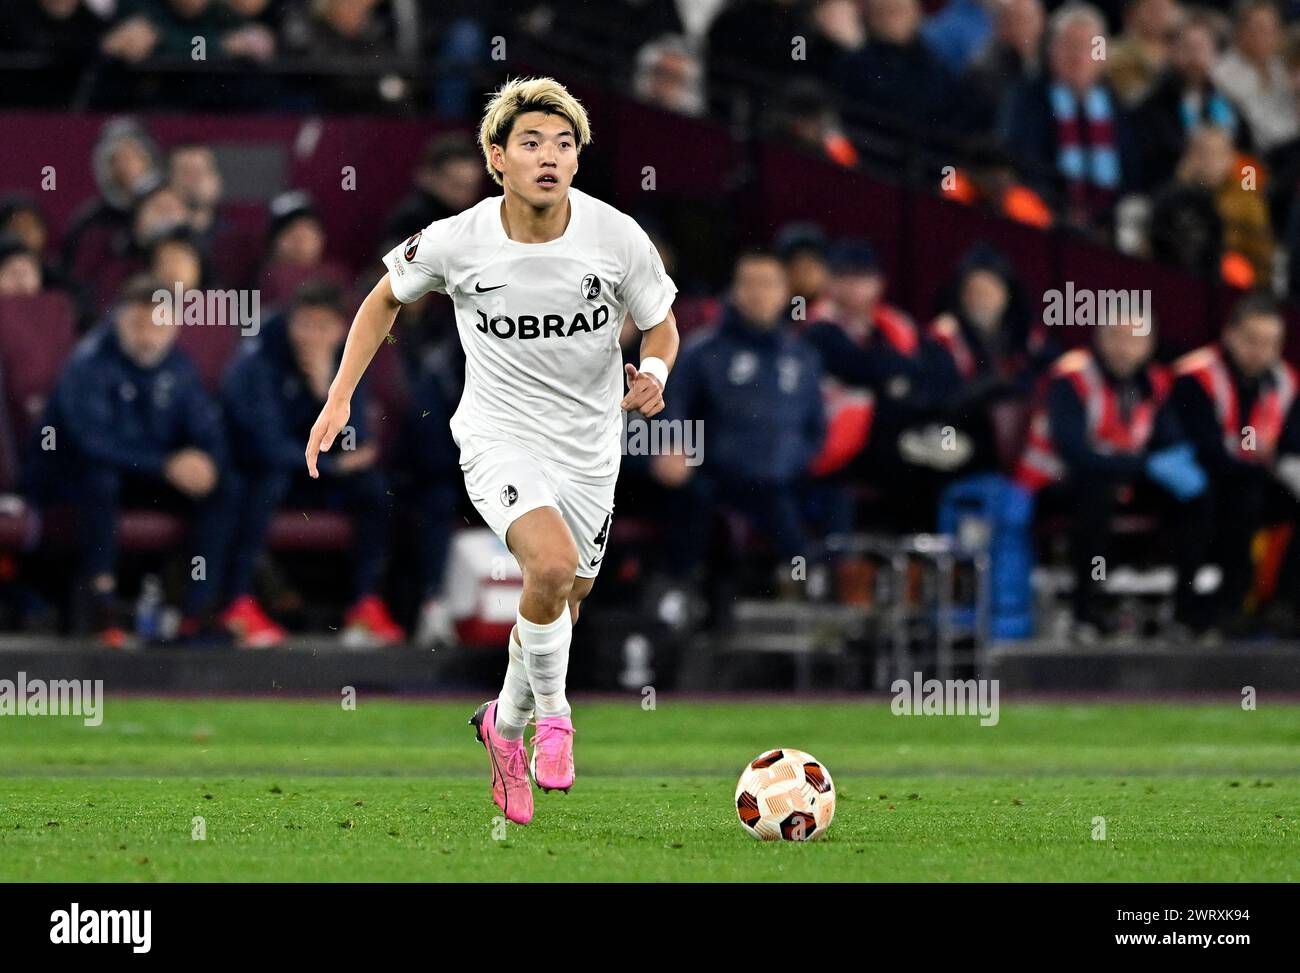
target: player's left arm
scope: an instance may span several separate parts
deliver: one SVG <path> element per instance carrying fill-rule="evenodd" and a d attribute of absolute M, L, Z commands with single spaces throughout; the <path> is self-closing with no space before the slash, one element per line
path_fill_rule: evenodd
<path fill-rule="evenodd" d="M 626 411 L 640 411 L 647 419 L 664 410 L 664 391 L 668 374 L 675 362 L 679 345 L 679 338 L 675 318 L 670 307 L 665 319 L 653 327 L 643 330 L 640 347 L 641 361 L 639 368 L 629 363 L 625 365 L 628 391 L 620 406 Z"/>

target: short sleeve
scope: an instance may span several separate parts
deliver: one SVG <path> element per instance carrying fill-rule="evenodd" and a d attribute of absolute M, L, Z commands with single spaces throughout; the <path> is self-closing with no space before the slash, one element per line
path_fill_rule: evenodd
<path fill-rule="evenodd" d="M 433 291 L 446 293 L 445 251 L 445 221 L 436 221 L 393 248 L 382 260 L 389 271 L 390 284 L 395 297 L 403 304 L 408 304 Z"/>
<path fill-rule="evenodd" d="M 639 330 L 646 330 L 659 324 L 666 318 L 677 291 L 676 285 L 666 272 L 657 250 L 644 230 L 629 217 L 628 222 L 630 236 L 625 273 L 619 289 L 620 297 Z"/>

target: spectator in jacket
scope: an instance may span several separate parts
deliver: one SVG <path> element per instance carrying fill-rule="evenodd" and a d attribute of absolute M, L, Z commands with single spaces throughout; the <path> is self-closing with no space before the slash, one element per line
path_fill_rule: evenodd
<path fill-rule="evenodd" d="M 106 262 L 116 259 L 116 253 L 122 246 L 122 238 L 130 234 L 132 222 L 139 198 L 157 186 L 161 178 L 160 154 L 153 140 L 142 126 L 133 119 L 119 118 L 106 123 L 93 151 L 92 166 L 100 195 L 84 204 L 74 215 L 62 242 L 62 267 L 72 280 L 94 282 Z M 115 290 L 101 297 L 105 306 L 117 295 Z"/>
<path fill-rule="evenodd" d="M 1207 279 L 1219 278 L 1223 268 L 1223 225 L 1214 196 L 1204 187 L 1175 181 L 1155 195 L 1152 200 L 1149 246 L 1151 256 L 1158 260 L 1183 268 Z"/>
<path fill-rule="evenodd" d="M 412 382 L 412 396 L 406 424 L 403 453 L 412 477 L 419 529 L 417 568 L 422 605 L 415 642 L 423 648 L 455 643 L 451 615 L 445 600 L 445 574 L 454 518 L 461 496 L 459 451 L 448 427 L 464 387 L 465 358 L 457 337 L 451 336 L 427 348 L 418 363 Z"/>
<path fill-rule="evenodd" d="M 708 27 L 708 69 L 724 79 L 739 71 L 748 71 L 757 76 L 775 80 L 787 80 L 803 67 L 813 71 L 822 60 L 818 55 L 827 50 L 800 0 L 730 0 Z M 805 37 L 814 47 L 804 63 L 794 61 L 791 56 L 792 37 Z M 679 26 L 671 32 L 683 33 Z"/>
<path fill-rule="evenodd" d="M 1212 73 L 1215 83 L 1238 107 L 1249 125 L 1255 146 L 1266 155 L 1271 155 L 1297 138 L 1300 133 L 1300 122 L 1289 76 L 1281 55 L 1281 16 L 1274 0 L 1242 0 L 1236 11 L 1235 35 L 1232 47 L 1220 58 Z"/>
<path fill-rule="evenodd" d="M 820 320 L 827 316 L 830 305 L 828 290 L 830 279 L 830 268 L 828 260 L 829 243 L 821 227 L 811 223 L 791 223 L 782 228 L 773 243 L 774 249 L 784 264 L 790 289 L 796 304 L 795 320 L 810 322 Z"/>
<path fill-rule="evenodd" d="M 313 199 L 305 191 L 288 191 L 277 196 L 270 204 L 271 221 L 269 227 L 266 259 L 260 275 L 262 300 L 265 305 L 278 308 L 290 302 L 300 286 L 311 281 L 325 281 L 343 289 L 350 284 L 349 275 L 343 267 L 327 257 L 327 237 L 324 223 Z"/>
<path fill-rule="evenodd" d="M 131 215 L 131 225 L 114 234 L 100 262 L 87 273 L 99 309 L 107 308 L 126 281 L 137 274 L 147 272 L 150 250 L 157 239 L 177 229 L 187 227 L 189 211 L 181 197 L 164 184 L 156 184 L 138 197 Z"/>
<path fill-rule="evenodd" d="M 635 72 L 632 81 L 632 93 L 637 100 L 664 110 L 692 117 L 699 117 L 705 114 L 707 107 L 703 85 L 703 65 L 684 37 L 676 35 L 664 35 L 644 44 L 637 53 Z"/>
<path fill-rule="evenodd" d="M 1147 509 L 1167 513 L 1174 507 L 1171 497 L 1191 501 L 1205 488 L 1205 478 L 1181 432 L 1173 411 L 1163 408 L 1172 384 L 1168 369 L 1154 362 L 1155 338 L 1152 323 L 1130 311 L 1099 321 L 1091 348 L 1069 351 L 1052 366 L 1044 400 L 1034 417 L 1029 439 L 1017 472 L 1017 480 L 1028 490 L 1049 489 L 1047 505 L 1066 509 L 1072 517 L 1070 548 L 1075 580 L 1072 603 L 1077 632 L 1085 640 L 1113 631 L 1116 621 L 1102 606 L 1099 596 L 1106 560 L 1112 552 L 1112 516 L 1119 510 Z"/>
<path fill-rule="evenodd" d="M 845 240 L 833 248 L 826 317 L 810 323 L 803 335 L 817 352 L 825 378 L 823 389 L 830 428 L 824 448 L 814 460 L 813 471 L 820 476 L 844 470 L 877 486 L 885 496 L 881 511 L 890 521 L 924 530 L 932 527 L 933 509 L 916 479 L 932 481 L 934 464 L 948 461 L 949 453 L 940 451 L 938 418 L 946 392 L 935 379 L 935 349 L 905 313 L 885 301 L 887 280 L 874 247 L 864 241 Z"/>
<path fill-rule="evenodd" d="M 11 72 L 6 75 L 6 100 L 11 104 L 32 108 L 67 109 L 82 81 L 82 72 L 86 65 L 94 62 L 100 34 L 105 29 L 100 13 L 90 8 L 96 5 L 83 0 L 26 0 L 5 4 L 0 12 L 0 51 L 42 56 L 44 64 L 22 72 Z"/>
<path fill-rule="evenodd" d="M 1029 183 L 1072 223 L 1080 227 L 1102 228 L 1108 225 L 1117 198 L 1140 185 L 1140 163 L 1124 108 L 1103 76 L 1106 61 L 1097 54 L 1107 38 L 1103 17 L 1093 6 L 1083 3 L 1070 3 L 1057 10 L 1050 21 L 1047 71 L 1015 88 L 1009 95 L 1001 122 L 1002 141 L 1024 171 Z"/>
<path fill-rule="evenodd" d="M 242 640 L 251 646 L 273 645 L 284 639 L 285 631 L 268 617 L 252 596 L 253 574 L 275 512 L 285 505 L 339 507 L 351 513 L 358 542 L 354 547 L 353 602 L 345 617 L 344 641 L 358 646 L 395 644 L 404 637 L 378 593 L 387 554 L 390 502 L 386 478 L 378 465 L 378 446 L 367 436 L 365 397 L 354 397 L 351 427 L 343 433 L 338 452 L 322 454 L 321 478 L 308 478 L 303 446 L 325 400 L 348 331 L 341 291 L 325 282 L 304 284 L 283 320 L 266 323 L 258 340 L 233 362 L 223 382 L 222 394 L 235 461 L 247 485 L 245 513 L 232 569 L 231 588 L 236 597 L 228 616 L 229 625 L 242 629 Z"/>
<path fill-rule="evenodd" d="M 43 267 L 37 255 L 27 248 L 23 242 L 15 238 L 0 236 L 0 297 L 19 296 L 32 296 L 40 293 L 43 288 Z"/>
<path fill-rule="evenodd" d="M 836 88 L 848 99 L 863 102 L 893 116 L 906 128 L 918 131 L 948 125 L 955 103 L 953 74 L 922 40 L 920 34 L 921 12 L 918 0 L 867 0 L 865 6 L 868 41 L 856 51 L 839 54 L 836 67 Z"/>
<path fill-rule="evenodd" d="M 1251 292 L 1237 303 L 1219 341 L 1190 353 L 1174 363 L 1175 382 L 1171 404 L 1209 479 L 1209 490 L 1180 522 L 1183 540 L 1177 615 L 1194 633 L 1217 627 L 1230 632 L 1250 627 L 1244 616 L 1244 602 L 1256 575 L 1251 549 L 1257 531 L 1277 522 L 1296 526 L 1300 485 L 1300 411 L 1297 407 L 1297 371 L 1281 358 L 1286 327 L 1276 300 L 1266 292 Z M 1278 604 L 1292 608 L 1300 603 L 1300 574 L 1296 566 L 1298 545 L 1291 543 L 1278 584 Z M 1198 591 L 1196 581 L 1201 569 L 1210 564 L 1219 566 L 1221 582 L 1211 594 Z"/>
<path fill-rule="evenodd" d="M 1124 11 L 1125 28 L 1106 57 L 1108 80 L 1125 105 L 1132 105 L 1144 97 L 1168 63 L 1182 12 L 1176 0 L 1130 0 Z"/>
<path fill-rule="evenodd" d="M 202 289 L 208 284 L 207 261 L 196 234 L 188 227 L 178 227 L 159 236 L 154 242 L 149 253 L 149 266 L 151 275 L 163 281 L 167 287 L 173 288 L 178 284 L 183 291 Z"/>
<path fill-rule="evenodd" d="M 1216 23 L 1206 14 L 1189 16 L 1179 27 L 1172 47 L 1170 65 L 1156 80 L 1152 89 L 1136 111 L 1136 123 L 1143 134 L 1143 180 L 1149 187 L 1160 187 L 1170 180 L 1184 152 L 1188 135 L 1202 126 L 1214 125 L 1227 131 L 1239 149 L 1249 149 L 1249 132 L 1228 95 L 1211 78 L 1220 47 Z"/>
<path fill-rule="evenodd" d="M 221 35 L 241 27 L 238 16 L 225 5 L 214 0 L 124 0 L 118 11 L 119 20 L 105 35 L 101 46 L 105 55 L 131 63 L 135 63 L 153 56 L 178 58 L 192 56 L 194 37 L 204 37 L 213 47 L 212 56 L 222 55 L 223 48 L 219 41 Z"/>
<path fill-rule="evenodd" d="M 224 182 L 215 153 L 210 146 L 200 143 L 188 142 L 173 146 L 168 155 L 168 186 L 179 195 L 189 209 L 188 223 L 193 228 L 204 251 L 211 259 L 213 275 L 224 287 L 246 287 L 251 283 L 259 253 L 259 242 L 229 215 L 223 203 Z"/>
<path fill-rule="evenodd" d="M 993 33 L 995 0 L 950 0 L 944 7 L 926 18 L 921 28 L 921 35 L 927 45 L 954 74 L 960 74 L 979 51 L 986 45 Z"/>
<path fill-rule="evenodd" d="M 1244 289 L 1256 286 L 1268 286 L 1272 279 L 1275 246 L 1268 207 L 1263 195 L 1245 178 L 1227 131 L 1218 127 L 1208 125 L 1191 134 L 1186 153 L 1177 171 L 1177 184 L 1205 193 L 1212 200 L 1221 230 L 1221 274 L 1227 282 Z M 1163 200 L 1157 199 L 1156 210 L 1163 210 Z"/>
<path fill-rule="evenodd" d="M 824 434 L 824 415 L 819 388 L 820 370 L 815 352 L 790 330 L 788 281 L 780 260 L 764 251 L 745 254 L 736 263 L 730 301 L 719 326 L 685 348 L 673 372 L 674 391 L 666 413 L 667 421 L 701 422 L 706 435 L 701 464 L 692 468 L 682 454 L 657 456 L 656 470 L 663 483 L 685 490 L 689 497 L 677 507 L 674 570 L 689 578 L 701 567 L 709 539 L 712 514 L 724 508 L 742 514 L 768 542 L 777 559 L 788 568 L 792 556 L 810 556 L 810 547 L 801 516 L 801 487 Z"/>
<path fill-rule="evenodd" d="M 965 117 L 963 121 L 965 129 L 974 134 L 984 134 L 993 130 L 997 122 L 998 110 L 1010 90 L 1039 72 L 1045 17 L 1041 0 L 1005 0 L 996 10 L 992 36 L 976 54 L 960 80 Z"/>
<path fill-rule="evenodd" d="M 478 147 L 465 133 L 453 132 L 435 136 L 425 145 L 411 191 L 391 214 L 385 223 L 383 253 L 431 223 L 457 214 L 479 201 L 485 193 L 484 171 Z"/>
<path fill-rule="evenodd" d="M 854 168 L 859 162 L 858 152 L 844 132 L 842 122 L 832 101 L 821 84 L 813 78 L 795 79 L 787 85 L 776 109 L 770 119 L 778 139 L 784 143 L 797 147 L 811 154 L 846 168 Z"/>
<path fill-rule="evenodd" d="M 78 331 L 84 333 L 95 322 L 89 311 L 89 303 L 83 282 L 74 280 L 64 273 L 56 260 L 49 258 L 49 226 L 41 209 L 34 198 L 24 195 L 14 195 L 0 201 L 0 240 L 20 243 L 26 250 L 35 255 L 40 266 L 41 289 L 63 291 L 73 303 L 78 319 Z"/>
<path fill-rule="evenodd" d="M 1004 445 L 998 439 L 995 412 L 1004 407 L 1032 401 L 1040 377 L 1057 354 L 1043 327 L 1033 327 L 1029 308 L 1012 268 L 1004 255 L 985 245 L 977 245 L 963 257 L 945 303 L 947 308 L 931 324 L 927 333 L 937 348 L 936 382 L 947 391 L 942 406 L 942 421 L 954 428 L 953 447 L 968 447 L 969 458 L 949 472 L 996 472 L 1004 467 Z"/>
<path fill-rule="evenodd" d="M 128 283 L 110 318 L 83 339 L 66 366 L 50 400 L 37 443 L 33 443 L 29 489 L 37 503 L 67 502 L 76 505 L 79 516 L 80 577 L 91 594 L 95 627 L 103 644 L 122 648 L 129 640 L 116 597 L 116 529 L 119 510 L 134 506 L 173 508 L 189 515 L 194 529 L 188 548 L 204 567 L 201 578 L 192 571 L 183 606 L 191 631 L 195 631 L 222 594 L 227 541 L 232 535 L 240 495 L 237 481 L 225 473 L 226 448 L 219 410 L 205 392 L 193 364 L 175 345 L 178 329 L 168 305 L 155 302 L 156 292 L 168 290 L 160 281 L 139 276 Z"/>

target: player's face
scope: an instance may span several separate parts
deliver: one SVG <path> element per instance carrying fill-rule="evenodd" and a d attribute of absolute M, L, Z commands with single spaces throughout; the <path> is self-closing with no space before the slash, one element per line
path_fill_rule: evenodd
<path fill-rule="evenodd" d="M 1247 377 L 1256 377 L 1274 366 L 1280 360 L 1285 334 L 1284 324 L 1280 317 L 1268 314 L 1256 314 L 1248 317 L 1224 332 L 1223 342 L 1238 367 Z"/>
<path fill-rule="evenodd" d="M 578 168 L 578 151 L 572 124 L 562 116 L 538 111 L 521 114 L 515 121 L 504 147 L 493 145 L 492 158 L 507 188 L 538 209 L 545 209 L 566 198 L 570 186 Z"/>

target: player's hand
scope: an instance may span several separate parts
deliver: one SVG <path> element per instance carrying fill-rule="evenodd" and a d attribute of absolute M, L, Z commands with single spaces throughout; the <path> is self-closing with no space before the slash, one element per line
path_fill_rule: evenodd
<path fill-rule="evenodd" d="M 350 400 L 327 400 L 311 430 L 305 454 L 309 475 L 313 478 L 319 478 L 317 460 L 320 452 L 328 452 L 338 434 L 346 425 L 350 416 Z"/>
<path fill-rule="evenodd" d="M 644 417 L 649 418 L 664 410 L 663 387 L 653 374 L 640 372 L 636 367 L 629 363 L 625 367 L 629 391 L 620 404 L 624 411 L 640 411 Z"/>

